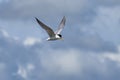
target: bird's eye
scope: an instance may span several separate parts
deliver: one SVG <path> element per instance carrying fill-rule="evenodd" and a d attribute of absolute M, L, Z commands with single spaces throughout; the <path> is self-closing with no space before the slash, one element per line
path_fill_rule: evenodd
<path fill-rule="evenodd" d="M 61 36 L 63 35 L 59 34 L 58 33 L 59 37 L 63 37 Z"/>

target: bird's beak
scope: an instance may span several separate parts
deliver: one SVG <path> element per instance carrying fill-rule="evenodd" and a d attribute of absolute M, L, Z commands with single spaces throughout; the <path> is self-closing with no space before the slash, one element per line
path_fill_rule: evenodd
<path fill-rule="evenodd" d="M 62 40 L 64 40 L 64 38 L 59 39 Z"/>

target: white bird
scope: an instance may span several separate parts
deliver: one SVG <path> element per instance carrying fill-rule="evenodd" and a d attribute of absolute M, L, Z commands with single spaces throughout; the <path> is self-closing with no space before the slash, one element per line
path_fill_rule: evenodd
<path fill-rule="evenodd" d="M 35 18 L 39 25 L 48 33 L 49 37 L 47 40 L 48 41 L 59 40 L 63 39 L 61 34 L 60 34 L 65 25 L 66 20 L 65 15 L 59 25 L 58 30 L 54 32 L 53 30 L 42 22 L 36 18 Z"/>

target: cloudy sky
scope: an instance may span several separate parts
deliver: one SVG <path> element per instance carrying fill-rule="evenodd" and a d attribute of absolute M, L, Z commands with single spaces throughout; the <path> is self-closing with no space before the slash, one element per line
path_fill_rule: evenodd
<path fill-rule="evenodd" d="M 120 0 L 62 0 L 0 0 L 0 80 L 120 80 L 120 35 Z M 66 16 L 66 24 L 64 29 L 62 32 L 64 39 L 63 41 L 56 41 L 50 42 L 46 41 L 48 36 L 45 31 L 41 28 L 39 26 L 35 20 L 34 17 L 38 18 L 45 23 L 50 26 L 55 30 L 57 29 L 58 25 L 63 17 Z"/>

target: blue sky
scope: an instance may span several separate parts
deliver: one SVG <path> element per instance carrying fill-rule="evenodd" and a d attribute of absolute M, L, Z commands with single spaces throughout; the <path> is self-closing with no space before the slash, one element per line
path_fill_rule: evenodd
<path fill-rule="evenodd" d="M 0 0 L 0 80 L 120 80 L 120 75 L 119 77 L 120 71 L 120 36 L 119 38 L 120 30 L 120 0 L 71 0 L 73 1 L 65 0 L 20 0 L 22 1 L 16 0 Z M 41 28 L 39 26 L 35 20 L 34 17 L 38 18 L 45 23 L 50 26 L 55 30 L 57 29 L 58 25 L 63 17 L 66 16 L 66 24 L 64 29 L 61 34 L 63 35 L 64 39 L 63 41 L 58 41 L 50 42 L 46 41 L 48 36 L 45 31 Z"/>

